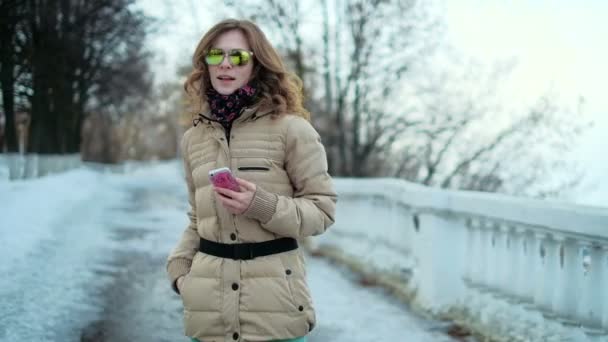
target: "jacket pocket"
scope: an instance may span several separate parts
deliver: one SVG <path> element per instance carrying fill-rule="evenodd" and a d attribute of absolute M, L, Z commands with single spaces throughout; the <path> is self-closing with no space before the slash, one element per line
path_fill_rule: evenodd
<path fill-rule="evenodd" d="M 270 171 L 270 169 L 269 167 L 253 166 L 241 166 L 243 167 L 238 167 L 238 170 L 241 171 Z"/>
<path fill-rule="evenodd" d="M 236 166 L 236 170 L 245 172 L 250 171 L 257 171 L 266 172 L 270 171 L 273 167 L 273 161 L 269 159 L 264 157 L 246 156 L 236 158 L 235 159 L 233 155 L 233 167 Z"/>
<path fill-rule="evenodd" d="M 285 253 L 281 256 L 281 260 L 285 269 L 285 277 L 290 294 L 293 306 L 297 312 L 309 311 L 312 307 L 312 301 L 303 269 L 303 265 L 299 264 L 297 257 L 297 252 L 293 252 Z"/>
<path fill-rule="evenodd" d="M 288 276 L 287 280 L 292 297 L 295 308 L 300 312 L 311 309 L 312 307 L 312 301 L 308 286 L 304 277 L 300 276 Z"/>

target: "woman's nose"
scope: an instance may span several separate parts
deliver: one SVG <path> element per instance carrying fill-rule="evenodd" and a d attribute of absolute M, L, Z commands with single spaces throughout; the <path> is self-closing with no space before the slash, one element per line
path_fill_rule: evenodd
<path fill-rule="evenodd" d="M 219 66 L 221 67 L 219 68 L 223 68 L 227 69 L 232 68 L 232 66 L 229 61 L 229 57 L 226 55 L 224 55 L 222 61 Z"/>

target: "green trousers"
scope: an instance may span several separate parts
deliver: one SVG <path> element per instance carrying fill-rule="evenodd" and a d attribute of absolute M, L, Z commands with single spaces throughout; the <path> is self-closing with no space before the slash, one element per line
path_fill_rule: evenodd
<path fill-rule="evenodd" d="M 307 341 L 305 336 L 303 337 L 302 337 L 291 339 L 278 340 L 270 341 L 268 342 L 305 342 Z M 204 341 L 199 341 L 198 339 L 192 338 L 191 341 L 194 342 L 202 342 Z"/>

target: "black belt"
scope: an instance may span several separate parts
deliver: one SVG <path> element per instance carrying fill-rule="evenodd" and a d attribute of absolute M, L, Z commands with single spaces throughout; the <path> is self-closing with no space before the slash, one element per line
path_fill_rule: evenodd
<path fill-rule="evenodd" d="M 252 243 L 227 244 L 215 242 L 201 238 L 200 240 L 199 251 L 208 254 L 219 257 L 237 260 L 250 260 L 259 257 L 290 251 L 298 248 L 297 240 L 292 238 L 281 238 L 262 242 Z"/>

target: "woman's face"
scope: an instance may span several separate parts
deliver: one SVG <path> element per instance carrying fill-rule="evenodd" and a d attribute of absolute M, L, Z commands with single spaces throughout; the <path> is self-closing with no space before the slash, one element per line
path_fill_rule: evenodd
<path fill-rule="evenodd" d="M 240 66 L 234 66 L 230 64 L 228 58 L 224 57 L 223 61 L 218 65 L 208 65 L 210 79 L 212 87 L 219 93 L 225 95 L 231 94 L 248 83 L 252 75 L 253 67 L 253 60 L 250 60 L 246 65 Z M 222 33 L 211 46 L 212 49 L 220 49 L 227 52 L 233 49 L 241 49 L 251 51 L 245 36 L 240 30 L 236 29 Z"/>

